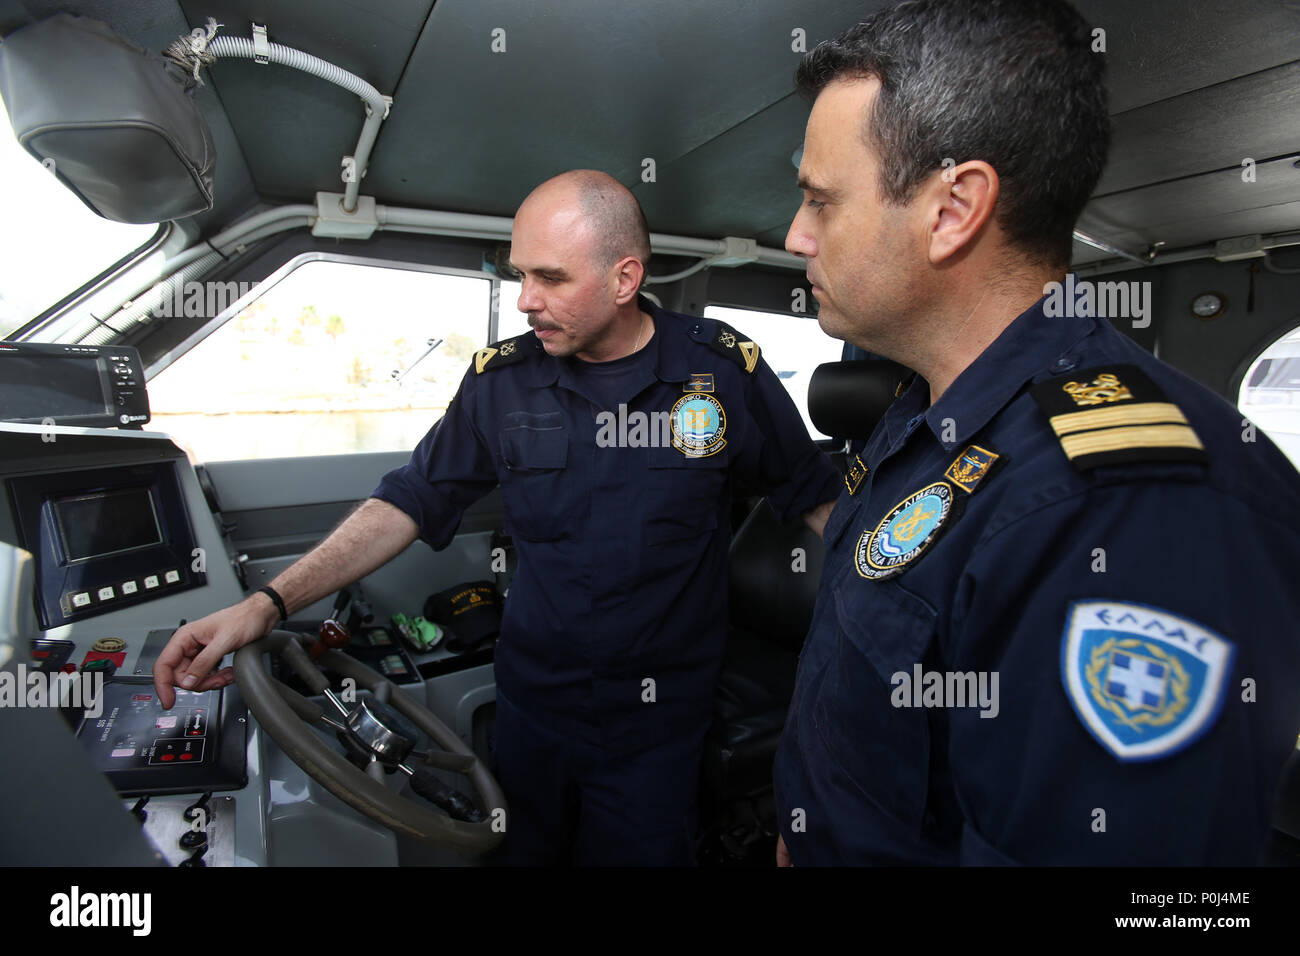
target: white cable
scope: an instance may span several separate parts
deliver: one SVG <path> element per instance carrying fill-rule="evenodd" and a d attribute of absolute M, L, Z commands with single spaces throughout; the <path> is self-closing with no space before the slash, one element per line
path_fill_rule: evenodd
<path fill-rule="evenodd" d="M 370 107 L 382 115 L 386 109 L 387 103 L 382 94 L 370 83 L 346 70 L 305 52 L 272 42 L 268 45 L 270 61 L 306 72 L 345 88 L 367 102 Z M 208 44 L 207 52 L 217 57 L 240 58 L 253 60 L 256 54 L 253 40 L 243 37 L 223 36 L 214 37 Z"/>
<path fill-rule="evenodd" d="M 676 273 L 664 276 L 645 277 L 644 283 L 648 285 L 655 284 L 663 284 L 677 281 L 692 275 L 702 270 L 712 264 L 713 259 L 704 259 L 691 266 Z"/>

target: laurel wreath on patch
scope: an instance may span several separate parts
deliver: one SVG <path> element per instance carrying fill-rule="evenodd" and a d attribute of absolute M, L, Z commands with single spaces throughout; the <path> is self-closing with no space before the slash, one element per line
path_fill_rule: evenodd
<path fill-rule="evenodd" d="M 1143 725 L 1158 727 L 1171 723 L 1187 707 L 1190 679 L 1178 659 L 1168 654 L 1155 645 L 1133 638 L 1122 640 L 1111 638 L 1093 649 L 1085 673 L 1094 701 L 1102 708 L 1113 715 L 1125 725 L 1140 731 Z M 1141 713 L 1131 716 L 1124 711 L 1118 703 L 1108 698 L 1102 691 L 1099 676 L 1109 659 L 1110 652 L 1114 650 L 1130 650 L 1139 646 L 1143 647 L 1163 662 L 1169 665 L 1172 673 L 1171 690 L 1174 698 L 1172 704 L 1159 714 Z"/>

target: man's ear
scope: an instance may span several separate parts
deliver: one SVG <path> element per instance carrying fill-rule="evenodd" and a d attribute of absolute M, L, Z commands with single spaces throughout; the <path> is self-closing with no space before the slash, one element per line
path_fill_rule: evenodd
<path fill-rule="evenodd" d="M 948 167 L 933 175 L 924 188 L 923 194 L 930 205 L 928 220 L 928 251 L 931 264 L 943 262 L 970 246 L 993 215 L 999 192 L 999 178 L 993 167 L 985 161 L 974 160 Z"/>
<path fill-rule="evenodd" d="M 645 267 L 637 257 L 628 256 L 616 264 L 617 272 L 616 304 L 621 306 L 635 300 L 645 274 Z"/>

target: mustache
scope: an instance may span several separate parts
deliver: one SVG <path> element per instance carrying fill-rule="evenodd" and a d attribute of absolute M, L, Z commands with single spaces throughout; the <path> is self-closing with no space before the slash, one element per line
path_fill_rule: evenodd
<path fill-rule="evenodd" d="M 535 331 L 552 330 L 558 330 L 559 326 L 543 323 L 530 317 L 528 321 L 529 326 Z"/>

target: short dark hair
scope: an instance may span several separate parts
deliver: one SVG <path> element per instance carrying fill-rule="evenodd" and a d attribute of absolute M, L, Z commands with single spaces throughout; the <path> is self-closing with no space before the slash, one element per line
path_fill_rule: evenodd
<path fill-rule="evenodd" d="M 897 206 L 910 202 L 920 184 L 949 158 L 958 164 L 971 160 L 985 160 L 999 173 L 1000 189 L 996 219 L 1009 238 L 1032 262 L 1063 267 L 1071 260 L 1073 228 L 1104 169 L 1110 136 L 1103 56 L 1093 51 L 1093 32 L 1076 10 L 1063 0 L 909 0 L 878 13 L 811 51 L 802 61 L 795 79 L 800 91 L 811 100 L 836 78 L 877 77 L 882 88 L 863 126 L 864 142 L 879 156 L 881 199 Z"/>

